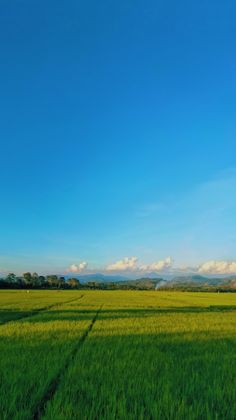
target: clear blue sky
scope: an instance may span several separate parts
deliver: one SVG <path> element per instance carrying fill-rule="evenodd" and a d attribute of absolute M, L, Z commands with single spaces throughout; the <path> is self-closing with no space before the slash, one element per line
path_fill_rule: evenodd
<path fill-rule="evenodd" d="M 0 134 L 0 272 L 11 270 L 21 272 L 27 269 L 42 272 L 64 272 L 68 266 L 86 262 L 89 270 L 100 270 L 126 257 L 138 257 L 138 264 L 150 265 L 171 256 L 175 267 L 186 266 L 194 267 L 210 260 L 236 261 L 236 5 L 234 1 L 122 1 L 21 1 L 11 2 L 3 0 L 0 7 L 1 64 L 0 69 L 0 108 L 1 113 Z"/>

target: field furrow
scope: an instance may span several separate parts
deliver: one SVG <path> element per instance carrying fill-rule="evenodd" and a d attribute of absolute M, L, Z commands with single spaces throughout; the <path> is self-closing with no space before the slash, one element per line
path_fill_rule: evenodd
<path fill-rule="evenodd" d="M 54 396 L 60 383 L 63 379 L 69 367 L 73 362 L 76 356 L 78 351 L 80 350 L 81 346 L 91 331 L 102 308 L 102 305 L 95 314 L 91 321 L 88 327 L 80 338 L 78 343 L 72 348 L 68 358 L 64 362 L 57 374 L 52 380 L 49 384 L 47 390 L 46 388 L 45 393 L 42 398 L 38 403 L 33 411 L 32 419 L 37 420 L 43 416 L 45 411 L 47 407 L 47 404 Z"/>
<path fill-rule="evenodd" d="M 29 317 L 2 325 L 0 331 L 0 393 L 1 419 L 7 420 L 13 418 L 19 420 L 31 419 L 39 403 L 44 397 L 51 384 L 70 358 L 71 353 L 88 329 L 99 307 L 96 303 L 91 305 L 92 302 L 86 296 L 79 300 L 81 294 L 75 291 L 73 300 L 64 304 L 59 307 L 55 305 L 50 309 L 37 314 L 37 316 Z"/>
<path fill-rule="evenodd" d="M 109 420 L 138 419 L 176 420 L 189 419 L 194 420 L 225 419 L 234 420 L 236 412 L 235 398 L 236 380 L 236 316 L 230 305 L 228 311 L 219 312 L 220 301 L 215 311 L 209 311 L 207 306 L 198 307 L 198 312 L 192 310 L 193 305 L 183 293 L 181 301 L 176 299 L 177 305 L 172 304 L 171 312 L 163 295 L 155 295 L 156 302 L 152 309 L 146 300 L 148 308 L 144 309 L 138 294 L 135 306 L 128 308 L 121 293 L 122 300 L 118 303 L 119 295 L 115 294 L 113 307 L 110 295 L 104 295 L 107 299 L 95 325 L 83 347 L 69 367 L 54 396 L 48 404 L 43 420 L 95 419 L 100 418 Z M 131 295 L 131 300 L 136 294 Z"/>
<path fill-rule="evenodd" d="M 41 312 L 49 310 L 53 308 L 57 308 L 65 304 L 70 303 L 77 300 L 82 298 L 83 296 L 82 294 L 80 297 L 72 299 L 65 301 L 54 303 L 53 304 L 35 309 L 30 309 L 32 310 L 25 312 L 27 311 L 22 310 L 16 311 L 14 308 L 9 310 L 9 308 L 5 309 L 0 309 L 0 326 L 9 322 L 15 321 L 30 317 L 37 315 Z"/>

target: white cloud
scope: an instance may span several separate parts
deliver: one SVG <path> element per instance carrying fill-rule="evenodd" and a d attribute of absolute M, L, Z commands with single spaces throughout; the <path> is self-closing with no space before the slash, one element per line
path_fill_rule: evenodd
<path fill-rule="evenodd" d="M 162 271 L 167 269 L 171 267 L 172 267 L 173 261 L 171 257 L 167 257 L 166 259 L 151 263 L 152 264 L 142 265 L 138 268 L 143 271 Z"/>
<path fill-rule="evenodd" d="M 152 264 L 137 265 L 138 258 L 136 257 L 126 257 L 123 259 L 118 261 L 107 266 L 106 270 L 109 271 L 126 271 L 124 270 L 131 271 L 162 271 L 167 269 L 171 267 L 173 263 L 173 261 L 171 257 L 167 257 L 166 259 L 151 263 Z"/>
<path fill-rule="evenodd" d="M 155 261 L 149 264 L 138 264 L 138 259 L 135 255 L 130 257 L 126 257 L 113 263 L 108 265 L 105 270 L 109 272 L 113 271 L 122 272 L 124 271 L 137 273 L 140 272 L 159 272 L 176 273 L 180 272 L 187 273 L 196 273 L 208 275 L 223 275 L 236 274 L 236 261 L 211 260 L 205 262 L 200 265 L 194 267 L 186 266 L 173 266 L 174 260 L 169 256 L 162 260 Z M 67 272 L 72 273 L 81 273 L 88 267 L 88 263 L 84 261 L 77 264 L 73 263 L 67 270 Z"/>
<path fill-rule="evenodd" d="M 70 265 L 70 266 L 67 270 L 68 272 L 75 273 L 80 273 L 87 268 L 88 265 L 87 262 L 83 261 L 85 262 L 81 262 L 78 264 L 74 264 Z"/>
<path fill-rule="evenodd" d="M 106 270 L 107 269 L 109 271 L 117 271 L 134 270 L 136 267 L 136 263 L 138 259 L 137 257 L 125 257 L 125 258 L 107 266 Z"/>
<path fill-rule="evenodd" d="M 236 272 L 236 261 L 220 261 L 213 260 L 206 262 L 199 266 L 198 268 L 198 272 L 204 274 L 235 274 Z"/>

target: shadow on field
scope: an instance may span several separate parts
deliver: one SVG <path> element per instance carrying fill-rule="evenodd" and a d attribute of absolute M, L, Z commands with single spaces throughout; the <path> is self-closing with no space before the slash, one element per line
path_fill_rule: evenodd
<path fill-rule="evenodd" d="M 214 305 L 206 307 L 199 307 L 195 306 L 187 307 L 164 307 L 147 308 L 111 309 L 104 309 L 99 315 L 99 319 L 103 319 L 110 320 L 108 319 L 137 318 L 145 318 L 165 314 L 175 313 L 188 314 L 220 312 L 227 312 L 236 311 L 236 305 Z M 32 323 L 40 322 L 41 323 L 55 321 L 69 321 L 90 320 L 94 313 L 94 309 L 70 309 L 62 310 L 55 310 L 51 311 L 47 310 L 37 310 L 29 312 L 23 312 L 11 310 L 0 310 L 0 325 L 5 323 L 5 322 L 24 319 L 22 320 Z M 40 318 L 39 318 L 35 315 L 40 315 Z"/>
<path fill-rule="evenodd" d="M 232 365 L 235 358 L 235 339 L 229 334 L 226 338 L 218 337 L 210 333 L 172 333 L 150 334 L 138 334 L 103 336 L 93 336 L 89 337 L 75 362 L 71 367 L 56 398 L 55 411 L 51 418 L 55 418 L 66 403 L 71 404 L 72 408 L 71 418 L 76 418 L 76 413 L 82 406 L 85 419 L 92 413 L 92 418 L 112 418 L 122 419 L 126 418 L 159 419 L 227 419 L 233 420 L 236 414 L 235 405 L 235 389 L 236 365 Z M 67 393 L 67 388 L 70 383 L 74 384 L 66 401 L 64 397 Z"/>
<path fill-rule="evenodd" d="M 14 310 L 0 309 L 0 325 L 3 324 L 7 322 L 29 317 L 33 315 L 35 315 L 39 313 L 39 311 L 18 311 Z"/>
<path fill-rule="evenodd" d="M 69 329 L 60 332 L 60 325 L 48 334 L 33 332 L 34 328 L 27 328 L 27 333 L 32 334 L 30 340 L 14 334 L 1 343 L 2 372 L 0 370 L 0 404 L 3 418 L 34 418 L 35 410 L 45 400 L 46 385 L 56 381 L 54 397 L 46 403 L 52 405 L 52 413 L 50 418 L 61 418 L 60 413 L 68 406 L 71 411 L 69 416 L 64 418 L 78 419 L 78 412 L 83 412 L 83 418 L 129 419 L 133 418 L 174 420 L 191 419 L 222 419 L 233 420 L 235 412 L 235 380 L 236 376 L 235 351 L 235 334 L 231 332 L 214 333 L 210 331 L 199 332 L 158 333 L 154 334 L 149 332 L 147 322 L 147 330 L 140 334 L 128 334 L 124 331 L 111 333 L 104 331 L 104 335 L 89 334 L 81 346 L 81 331 L 71 337 Z M 106 319 L 124 317 L 150 316 L 154 314 L 171 312 L 167 310 L 149 309 L 105 310 L 98 317 Z M 63 320 L 63 316 L 73 320 L 83 319 L 93 311 L 61 311 L 46 312 L 47 319 L 41 315 L 40 322 L 55 320 Z M 179 312 L 208 312 L 189 308 L 174 308 Z M 76 358 L 71 357 L 73 349 L 77 349 Z M 37 322 L 37 317 L 33 317 L 32 322 Z M 31 322 L 29 317 L 26 322 Z"/>

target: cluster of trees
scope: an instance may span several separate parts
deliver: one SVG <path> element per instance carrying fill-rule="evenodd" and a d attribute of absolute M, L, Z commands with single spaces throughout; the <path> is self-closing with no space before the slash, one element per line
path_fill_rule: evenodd
<path fill-rule="evenodd" d="M 77 278 L 72 278 L 66 279 L 62 276 L 52 275 L 43 276 L 36 273 L 25 272 L 22 276 L 17 276 L 13 273 L 8 274 L 5 278 L 0 279 L 0 289 L 83 289 L 88 289 L 111 290 L 149 290 L 155 288 L 155 281 L 150 281 L 150 279 L 143 279 L 127 281 L 109 282 L 111 281 L 102 282 L 94 280 L 95 281 L 90 280 L 90 281 L 81 283 Z"/>
<path fill-rule="evenodd" d="M 78 279 L 74 278 L 71 278 L 66 281 L 65 277 L 62 276 L 52 275 L 43 276 L 36 273 L 31 274 L 30 272 L 26 272 L 21 276 L 17 276 L 13 273 L 8 274 L 5 278 L 0 279 L 0 288 L 10 288 L 10 289 L 14 288 L 18 289 L 19 288 L 25 288 L 29 289 L 33 288 L 38 289 L 46 289 L 50 288 L 55 289 L 77 289 L 82 287 Z"/>

